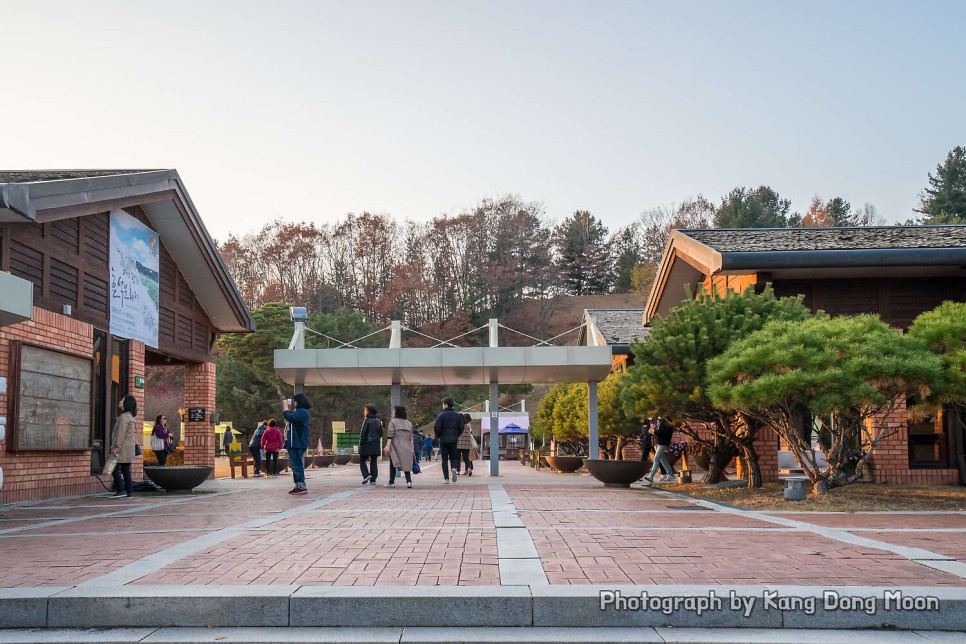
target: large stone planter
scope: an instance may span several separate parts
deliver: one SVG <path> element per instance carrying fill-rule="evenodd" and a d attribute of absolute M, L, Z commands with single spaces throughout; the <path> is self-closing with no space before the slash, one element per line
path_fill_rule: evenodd
<path fill-rule="evenodd" d="M 208 479 L 213 470 L 213 466 L 187 466 L 153 467 L 149 466 L 143 468 L 144 475 L 158 486 L 168 491 L 185 491 L 193 489 Z"/>
<path fill-rule="evenodd" d="M 360 457 L 357 453 L 356 455 L 352 455 L 351 458 L 350 463 L 353 464 L 357 464 L 357 466 L 360 462 Z"/>
<path fill-rule="evenodd" d="M 584 459 L 582 457 L 572 456 L 549 456 L 551 457 L 545 457 L 551 468 L 558 471 L 558 472 L 569 473 L 575 472 L 582 467 Z"/>
<path fill-rule="evenodd" d="M 349 464 L 352 458 L 352 454 L 344 454 L 336 456 L 334 463 L 336 465 L 345 465 Z"/>
<path fill-rule="evenodd" d="M 323 468 L 331 466 L 337 459 L 337 455 L 318 455 L 315 459 L 315 466 L 319 468 Z"/>
<path fill-rule="evenodd" d="M 597 459 L 585 459 L 584 464 L 590 474 L 595 478 L 605 484 L 606 487 L 613 487 L 628 488 L 630 484 L 642 478 L 650 469 L 650 461 L 624 461 Z"/>

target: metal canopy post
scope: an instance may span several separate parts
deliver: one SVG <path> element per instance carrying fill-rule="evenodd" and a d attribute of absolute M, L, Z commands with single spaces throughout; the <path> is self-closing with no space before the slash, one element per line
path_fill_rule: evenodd
<path fill-rule="evenodd" d="M 492 375 L 489 386 L 490 449 L 490 477 L 499 477 L 499 383 Z M 498 347 L 498 319 L 489 319 L 489 347 Z"/>
<path fill-rule="evenodd" d="M 401 325 L 401 321 L 394 319 L 391 323 L 391 332 L 389 348 L 396 349 L 401 348 L 401 336 L 402 330 Z M 401 391 L 401 386 L 398 375 L 394 375 L 391 387 L 391 407 L 402 406 Z M 385 418 L 391 418 L 393 412 L 392 408 Z"/>
<path fill-rule="evenodd" d="M 589 431 L 589 455 L 590 459 L 599 459 L 598 422 L 598 412 L 597 381 L 592 381 L 588 383 L 588 409 Z"/>

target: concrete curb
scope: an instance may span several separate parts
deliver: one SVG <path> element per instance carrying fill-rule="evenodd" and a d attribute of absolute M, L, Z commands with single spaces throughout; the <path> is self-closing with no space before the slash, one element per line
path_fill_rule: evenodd
<path fill-rule="evenodd" d="M 906 630 L 966 631 L 966 587 L 829 587 L 762 585 L 566 586 L 393 587 L 289 586 L 164 586 L 130 585 L 110 587 L 39 588 L 0 589 L 0 628 L 211 627 L 574 627 L 621 628 L 634 627 L 838 629 L 887 628 Z"/>

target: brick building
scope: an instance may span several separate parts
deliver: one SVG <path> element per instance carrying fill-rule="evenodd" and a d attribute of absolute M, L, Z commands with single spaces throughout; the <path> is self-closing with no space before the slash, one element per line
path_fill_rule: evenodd
<path fill-rule="evenodd" d="M 707 230 L 673 230 L 641 319 L 646 326 L 655 315 L 663 315 L 682 301 L 685 291 L 743 289 L 751 285 L 760 291 L 769 282 L 778 297 L 802 295 L 806 306 L 833 315 L 876 314 L 893 327 L 907 328 L 916 316 L 948 300 L 966 302 L 966 226 L 938 226 Z M 919 483 L 947 483 L 966 482 L 965 436 L 948 413 L 926 422 L 906 422 L 903 408 L 884 421 L 899 431 L 881 443 L 874 455 L 875 479 L 880 482 Z M 756 446 L 765 480 L 777 477 L 778 436 L 764 429 L 757 438 Z"/>
<path fill-rule="evenodd" d="M 0 465 L 3 475 L 0 504 L 103 490 L 96 474 L 102 468 L 121 397 L 131 393 L 138 401 L 139 421 L 143 419 L 145 368 L 150 365 L 184 366 L 184 409 L 192 410 L 182 428 L 186 465 L 211 465 L 214 458 L 214 435 L 210 414 L 215 411 L 215 369 L 210 357 L 219 333 L 254 331 L 254 321 L 238 293 L 176 170 L 0 172 L 0 377 L 6 378 L 7 392 L 0 396 L 0 414 L 7 417 L 5 440 L 0 445 Z M 141 480 L 141 462 L 133 466 L 134 480 Z"/>

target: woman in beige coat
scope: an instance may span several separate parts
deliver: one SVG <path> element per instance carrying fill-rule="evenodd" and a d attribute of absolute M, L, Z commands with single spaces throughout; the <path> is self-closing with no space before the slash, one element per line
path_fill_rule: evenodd
<path fill-rule="evenodd" d="M 397 468 L 404 471 L 408 489 L 412 487 L 411 474 L 414 462 L 413 439 L 413 424 L 408 420 L 405 407 L 396 405 L 393 409 L 393 417 L 388 424 L 387 431 L 388 441 L 385 450 L 390 459 L 390 478 L 386 487 L 395 487 L 395 479 Z"/>
<path fill-rule="evenodd" d="M 473 448 L 474 439 L 472 434 L 471 417 L 468 413 L 463 413 L 464 427 L 463 431 L 459 437 L 457 443 L 458 454 L 463 464 L 463 470 L 462 475 L 467 476 L 472 476 L 473 470 L 473 459 L 471 457 L 471 452 Z"/>
<path fill-rule="evenodd" d="M 135 460 L 137 401 L 132 395 L 126 395 L 122 401 L 122 413 L 118 416 L 112 432 L 111 453 L 117 460 L 117 464 L 112 473 L 115 485 L 116 493 L 109 498 L 115 499 L 126 498 L 133 498 L 133 480 L 131 474 L 131 465 Z"/>

